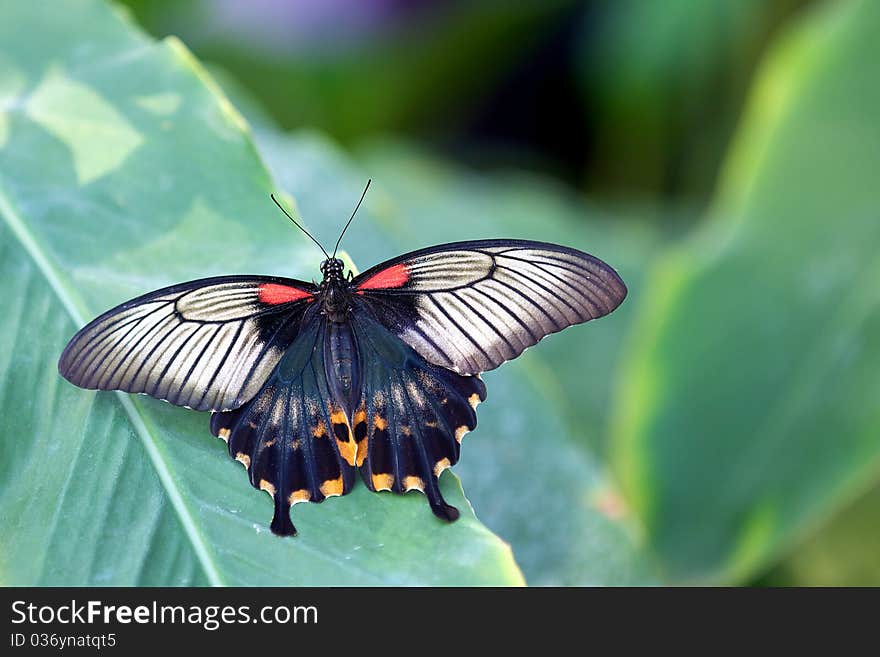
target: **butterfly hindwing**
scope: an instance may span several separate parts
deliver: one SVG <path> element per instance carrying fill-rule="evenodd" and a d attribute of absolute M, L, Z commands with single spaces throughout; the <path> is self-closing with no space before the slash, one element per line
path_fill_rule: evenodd
<path fill-rule="evenodd" d="M 626 287 L 615 271 L 599 259 L 571 248 L 546 243 L 520 240 L 486 240 L 446 244 L 406 254 L 365 271 L 351 282 L 356 294 L 376 308 L 379 319 L 389 330 L 433 363 L 463 374 L 475 374 L 492 369 L 515 357 L 547 335 L 573 325 L 606 315 L 616 308 L 626 296 Z"/>
<path fill-rule="evenodd" d="M 70 341 L 59 360 L 59 371 L 69 381 L 84 388 L 142 393 L 197 410 L 226 410 L 238 407 L 255 395 L 298 333 L 303 312 L 315 298 L 316 286 L 300 281 L 275 277 L 231 276 L 198 280 L 158 290 L 127 302 L 103 314 L 81 329 Z"/>
<path fill-rule="evenodd" d="M 485 386 L 478 377 L 460 375 L 430 363 L 381 325 L 363 301 L 355 301 L 352 323 L 363 374 L 360 399 L 354 410 L 351 423 L 357 446 L 357 465 L 366 484 L 371 490 L 391 490 L 400 494 L 413 489 L 424 491 L 434 514 L 446 520 L 455 520 L 459 514 L 457 509 L 447 504 L 440 493 L 438 478 L 443 471 L 458 461 L 462 436 L 476 426 L 475 407 L 485 399 Z"/>
<path fill-rule="evenodd" d="M 300 502 L 320 502 L 329 497 L 349 493 L 354 481 L 355 445 L 344 410 L 333 398 L 326 373 L 324 344 L 326 340 L 327 324 L 318 312 L 309 312 L 303 321 L 303 329 L 254 398 L 239 409 L 212 414 L 211 432 L 227 441 L 230 455 L 246 466 L 252 486 L 266 491 L 273 497 L 275 508 L 271 529 L 278 535 L 291 535 L 296 533 L 290 518 L 290 507 Z"/>

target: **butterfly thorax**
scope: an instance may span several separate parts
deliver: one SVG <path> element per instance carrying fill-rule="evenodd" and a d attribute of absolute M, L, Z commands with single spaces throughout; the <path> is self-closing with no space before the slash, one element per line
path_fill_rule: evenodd
<path fill-rule="evenodd" d="M 344 275 L 344 263 L 339 258 L 329 258 L 321 263 L 320 267 L 323 277 L 320 287 L 320 295 L 323 313 L 331 322 L 342 323 L 347 321 L 350 308 L 351 294 L 349 290 L 349 284 Z"/>

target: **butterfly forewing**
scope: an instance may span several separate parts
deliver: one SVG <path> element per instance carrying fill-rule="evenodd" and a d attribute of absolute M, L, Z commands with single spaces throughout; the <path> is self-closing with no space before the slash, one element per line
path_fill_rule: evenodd
<path fill-rule="evenodd" d="M 315 289 L 312 284 L 275 277 L 236 276 L 204 279 L 159 290 L 125 303 L 103 314 L 78 332 L 66 347 L 59 361 L 59 372 L 71 382 L 84 388 L 143 393 L 198 410 L 224 410 L 237 407 L 255 395 L 298 333 L 302 313 L 314 298 Z"/>
<path fill-rule="evenodd" d="M 474 374 L 492 369 L 515 357 L 550 333 L 603 316 L 616 308 L 626 296 L 626 287 L 613 269 L 600 260 L 574 249 L 546 243 L 515 240 L 489 240 L 456 243 L 410 253 L 368 270 L 352 281 L 356 292 L 382 311 L 377 315 L 383 324 L 432 363 L 466 374 Z"/>

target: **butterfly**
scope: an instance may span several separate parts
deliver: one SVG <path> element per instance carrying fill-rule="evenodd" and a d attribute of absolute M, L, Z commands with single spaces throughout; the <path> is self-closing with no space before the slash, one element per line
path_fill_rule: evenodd
<path fill-rule="evenodd" d="M 460 513 L 442 497 L 438 481 L 442 471 L 458 462 L 462 437 L 476 427 L 476 406 L 486 398 L 486 388 L 479 375 L 514 358 L 547 335 L 610 313 L 624 300 L 628 290 L 616 272 L 603 261 L 573 248 L 535 241 L 500 239 L 455 242 L 408 252 L 354 276 L 335 255 L 343 235 L 320 265 L 321 283 L 272 276 L 236 275 L 206 278 L 163 288 L 123 303 L 94 319 L 71 339 L 59 359 L 59 374 L 80 388 L 141 393 L 198 411 L 211 411 L 210 431 L 227 442 L 229 454 L 246 467 L 251 485 L 269 493 L 275 502 L 271 530 L 277 535 L 296 535 L 289 511 L 298 502 L 317 502 L 352 491 L 358 471 L 369 490 L 422 491 L 436 517 L 454 522 Z"/>

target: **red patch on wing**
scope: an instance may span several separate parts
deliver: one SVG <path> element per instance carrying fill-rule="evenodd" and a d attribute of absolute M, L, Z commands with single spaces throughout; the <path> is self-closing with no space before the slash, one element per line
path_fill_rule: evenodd
<path fill-rule="evenodd" d="M 400 263 L 378 272 L 366 280 L 358 286 L 358 290 L 400 288 L 410 280 L 409 271 L 405 263 Z"/>
<path fill-rule="evenodd" d="M 264 283 L 259 285 L 259 301 L 267 304 L 274 305 L 296 301 L 305 298 L 314 296 L 310 292 L 294 287 L 279 284 L 269 283 Z"/>

